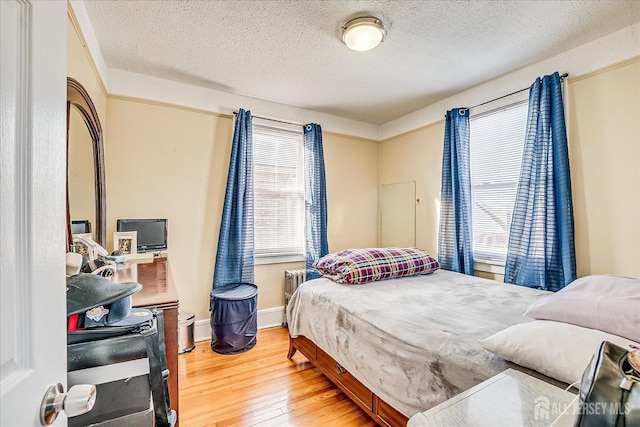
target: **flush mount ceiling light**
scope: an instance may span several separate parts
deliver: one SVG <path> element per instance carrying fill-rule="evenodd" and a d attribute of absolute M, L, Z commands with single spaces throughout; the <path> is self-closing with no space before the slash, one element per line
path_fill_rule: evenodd
<path fill-rule="evenodd" d="M 367 51 L 374 48 L 383 41 L 386 35 L 386 30 L 381 20 L 374 17 L 361 17 L 348 21 L 342 28 L 342 41 L 351 49 L 357 51 Z"/>

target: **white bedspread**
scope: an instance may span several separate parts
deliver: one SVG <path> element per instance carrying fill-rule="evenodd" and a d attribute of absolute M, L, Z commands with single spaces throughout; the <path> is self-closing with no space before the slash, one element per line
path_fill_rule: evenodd
<path fill-rule="evenodd" d="M 323 278 L 305 282 L 294 294 L 287 308 L 287 315 L 290 333 L 293 337 L 301 335 L 310 339 L 342 365 L 359 380 L 382 399 L 408 417 L 432 407 L 506 369 L 508 363 L 482 348 L 478 341 L 510 325 L 527 321 L 522 315 L 530 304 L 548 292 L 493 281 L 440 270 L 428 275 L 388 280 L 359 285 L 342 285 Z"/>

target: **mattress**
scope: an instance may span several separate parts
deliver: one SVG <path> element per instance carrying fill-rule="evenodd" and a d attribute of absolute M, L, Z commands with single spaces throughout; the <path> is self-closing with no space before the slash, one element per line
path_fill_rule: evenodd
<path fill-rule="evenodd" d="M 521 316 L 530 304 L 550 292 L 512 285 L 443 270 L 439 270 L 431 274 L 369 283 L 364 285 L 344 285 L 322 278 L 309 281 L 301 285 L 292 297 L 287 307 L 287 316 L 291 337 L 304 336 L 310 339 L 344 367 L 355 377 L 383 400 L 407 417 L 428 409 L 491 377 L 510 366 L 502 359 L 483 349 L 478 341 L 513 324 L 529 321 Z"/>

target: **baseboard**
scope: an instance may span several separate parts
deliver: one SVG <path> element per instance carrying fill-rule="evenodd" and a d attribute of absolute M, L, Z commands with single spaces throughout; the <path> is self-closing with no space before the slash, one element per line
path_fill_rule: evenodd
<path fill-rule="evenodd" d="M 196 342 L 210 340 L 211 338 L 211 331 L 210 322 L 207 318 L 202 320 L 195 321 L 194 328 L 194 341 Z"/>
<path fill-rule="evenodd" d="M 275 307 L 267 309 L 258 310 L 257 315 L 257 323 L 258 329 L 260 329 L 282 325 L 284 318 L 284 306 L 279 307 Z M 195 320 L 194 329 L 194 341 L 207 341 L 211 339 L 211 334 L 210 319 Z"/>
<path fill-rule="evenodd" d="M 281 326 L 284 320 L 284 306 L 280 306 L 262 310 L 258 310 L 257 315 L 257 325 L 258 329 L 262 329 L 277 326 Z"/>

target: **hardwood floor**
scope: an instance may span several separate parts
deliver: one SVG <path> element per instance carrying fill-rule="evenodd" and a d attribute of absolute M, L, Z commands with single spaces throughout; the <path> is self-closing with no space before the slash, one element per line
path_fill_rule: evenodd
<path fill-rule="evenodd" d="M 200 426 L 356 426 L 376 426 L 374 422 L 327 379 L 303 356 L 297 353 L 291 361 L 286 358 L 288 347 L 288 332 L 284 327 L 259 330 L 256 348 L 239 355 L 220 355 L 211 350 L 209 341 L 199 342 L 191 353 L 179 355 L 179 418 L 181 427 Z"/>

